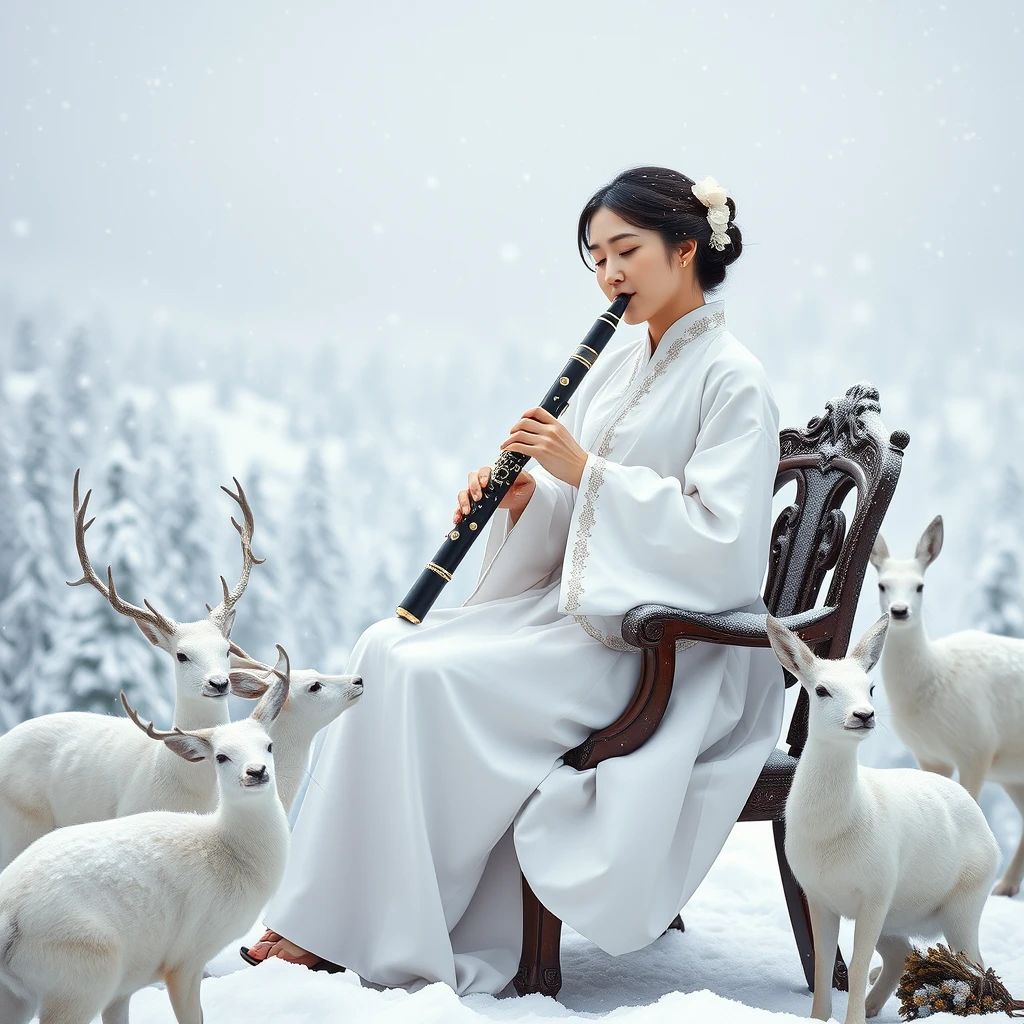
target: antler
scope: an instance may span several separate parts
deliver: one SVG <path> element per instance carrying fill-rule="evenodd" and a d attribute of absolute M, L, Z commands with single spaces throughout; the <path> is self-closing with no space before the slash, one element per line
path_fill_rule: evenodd
<path fill-rule="evenodd" d="M 175 727 L 170 731 L 157 730 L 152 722 L 143 723 L 138 713 L 129 703 L 123 689 L 120 696 L 122 704 L 129 718 L 144 732 L 151 738 L 158 740 L 164 740 L 177 735 L 187 736 L 179 727 Z"/>
<path fill-rule="evenodd" d="M 265 560 L 254 557 L 251 547 L 251 542 L 254 530 L 254 518 L 243 489 L 237 478 L 233 477 L 233 481 L 237 489 L 237 494 L 222 485 L 221 489 L 237 502 L 241 509 L 244 526 L 240 525 L 232 516 L 231 522 L 241 537 L 243 557 L 243 568 L 238 582 L 230 592 L 224 576 L 220 576 L 223 592 L 223 600 L 216 608 L 210 609 L 210 617 L 223 630 L 228 621 L 231 610 L 246 589 L 252 566 L 262 564 Z"/>
<path fill-rule="evenodd" d="M 79 586 L 88 582 L 97 589 L 117 612 L 140 621 L 146 621 L 171 635 L 175 630 L 175 623 L 156 610 L 148 600 L 144 600 L 145 610 L 124 600 L 117 594 L 112 573 L 112 567 L 108 565 L 107 574 L 108 583 L 104 584 L 93 569 L 86 549 L 85 534 L 95 521 L 95 517 L 85 522 L 86 513 L 92 490 L 87 491 L 84 501 L 79 501 L 79 483 L 80 469 L 76 469 L 73 487 L 73 502 L 76 546 L 84 574 L 82 579 L 73 582 L 67 581 L 68 586 Z"/>

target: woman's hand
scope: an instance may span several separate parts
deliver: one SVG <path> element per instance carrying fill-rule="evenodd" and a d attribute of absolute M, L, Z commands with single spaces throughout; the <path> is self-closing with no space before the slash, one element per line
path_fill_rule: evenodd
<path fill-rule="evenodd" d="M 536 482 L 532 474 L 522 470 L 497 506 L 509 510 L 514 525 L 531 499 L 536 488 Z M 460 491 L 458 497 L 458 506 L 453 515 L 453 523 L 457 525 L 465 515 L 469 514 L 471 507 L 471 501 L 479 501 L 490 478 L 491 466 L 485 466 L 469 474 L 467 489 Z"/>
<path fill-rule="evenodd" d="M 522 418 L 513 426 L 509 438 L 501 445 L 502 451 L 509 450 L 529 455 L 553 476 L 578 489 L 587 460 L 587 452 L 580 447 L 565 426 L 553 415 L 539 406 L 524 413 Z"/>

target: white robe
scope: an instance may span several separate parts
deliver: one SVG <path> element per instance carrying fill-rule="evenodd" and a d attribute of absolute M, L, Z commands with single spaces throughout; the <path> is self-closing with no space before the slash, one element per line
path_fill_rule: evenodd
<path fill-rule="evenodd" d="M 589 455 L 578 491 L 533 465 L 538 488 L 514 527 L 503 509 L 492 518 L 477 588 L 461 608 L 433 609 L 418 627 L 396 617 L 373 624 L 357 641 L 345 671 L 364 677 L 364 697 L 329 728 L 294 829 L 288 871 L 266 915 L 267 927 L 374 983 L 412 988 L 442 980 L 460 993 L 501 991 L 517 972 L 522 936 L 520 866 L 540 900 L 563 921 L 614 955 L 637 949 L 658 938 L 713 864 L 780 732 L 783 700 L 782 672 L 770 651 L 699 644 L 679 651 L 673 694 L 661 727 L 640 750 L 581 773 L 561 763 L 561 754 L 618 717 L 635 691 L 641 655 L 621 639 L 621 616 L 636 604 L 655 602 L 705 612 L 757 607 L 770 539 L 772 488 L 779 457 L 777 410 L 760 364 L 725 328 L 723 303 L 713 301 L 683 317 L 668 330 L 651 358 L 649 340 L 609 345 L 574 395 L 563 421 Z"/>

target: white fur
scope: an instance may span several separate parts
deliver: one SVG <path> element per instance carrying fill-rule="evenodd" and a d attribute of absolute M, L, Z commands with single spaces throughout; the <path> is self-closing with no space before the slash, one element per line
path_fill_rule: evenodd
<path fill-rule="evenodd" d="M 41 716 L 20 724 L 0 738 L 0 854 L 0 871 L 36 839 L 57 827 L 112 818 L 147 810 L 210 811 L 216 804 L 216 780 L 210 764 L 190 765 L 159 744 L 154 744 L 127 719 L 84 712 L 65 712 Z M 227 695 L 229 683 L 228 639 L 210 618 L 176 625 L 173 635 L 147 623 L 143 631 L 172 656 L 175 673 L 175 707 L 173 725 L 186 730 L 219 726 L 229 722 Z"/>
<path fill-rule="evenodd" d="M 977 928 L 987 893 L 999 866 L 1000 851 L 979 807 L 961 787 L 944 777 L 914 770 L 874 770 L 858 765 L 858 742 L 872 731 L 874 716 L 867 674 L 880 656 L 888 620 L 880 619 L 845 660 L 819 660 L 794 634 L 769 616 L 769 636 L 780 663 L 798 678 L 810 697 L 808 742 L 800 758 L 786 807 L 786 855 L 808 901 L 814 938 L 815 978 L 812 1017 L 827 1020 L 831 1013 L 831 981 L 841 916 L 856 920 L 853 956 L 849 965 L 849 999 L 845 1024 L 858 1024 L 878 1012 L 896 988 L 913 936 L 932 937 L 941 931 L 952 949 L 961 950 L 981 965 Z M 876 946 L 884 959 L 872 991 L 865 996 L 871 956 Z"/>
<path fill-rule="evenodd" d="M 251 925 L 283 876 L 289 838 L 286 816 L 274 785 L 271 741 L 261 721 L 271 721 L 288 688 L 284 679 L 247 720 L 166 739 L 184 757 L 202 756 L 214 766 L 220 793 L 219 806 L 207 815 L 153 812 L 63 828 L 41 838 L 0 873 L 0 1019 L 6 1024 L 25 1024 L 38 1008 L 41 1024 L 88 1024 L 102 1011 L 104 1024 L 127 1024 L 129 996 L 142 987 L 163 979 L 179 1024 L 202 1024 L 199 986 L 206 961 Z M 143 736 L 151 746 L 164 746 Z"/>
<path fill-rule="evenodd" d="M 972 630 L 962 631 L 932 642 L 927 636 L 922 615 L 925 570 L 941 551 L 943 532 L 941 517 L 936 517 L 922 535 L 913 558 L 905 560 L 891 559 L 884 538 L 878 536 L 870 559 L 878 572 L 881 610 L 891 618 L 881 664 L 895 731 L 914 754 L 922 769 L 949 777 L 957 768 L 960 782 L 976 801 L 986 777 L 1001 784 L 1024 816 L 1024 641 Z M 994 893 L 1013 896 L 1020 890 L 1024 867 L 1024 835 Z"/>
<path fill-rule="evenodd" d="M 311 747 L 316 734 L 357 701 L 363 691 L 360 677 L 352 675 L 327 675 L 312 669 L 291 669 L 289 695 L 285 705 L 270 731 L 273 737 L 278 791 L 286 811 L 290 811 L 308 765 Z M 253 662 L 240 651 L 241 657 L 233 656 L 230 677 L 233 692 L 238 696 L 253 698 L 262 696 L 268 685 L 268 676 L 273 670 L 268 666 Z"/>
<path fill-rule="evenodd" d="M 49 714 L 23 723 L 0 738 L 0 829 L 0 870 L 39 837 L 59 827 L 154 810 L 208 812 L 217 805 L 217 782 L 209 760 L 191 765 L 160 744 L 154 744 L 127 719 L 81 712 Z M 290 811 L 305 772 L 314 735 L 358 699 L 363 686 L 357 676 L 328 676 L 313 670 L 291 670 L 291 687 L 284 709 L 267 730 L 275 746 L 276 784 L 286 811 Z M 203 623 L 179 625 L 191 656 L 188 663 L 177 662 L 177 698 L 174 725 L 185 730 L 218 726 L 228 722 L 226 697 L 211 698 L 204 683 L 212 675 L 203 669 L 214 664 L 235 693 L 246 698 L 260 697 L 268 688 L 267 678 L 238 670 L 228 662 L 228 642 L 212 624 L 214 633 L 203 637 L 205 648 L 195 639 Z M 262 666 L 272 679 L 273 668 Z"/>

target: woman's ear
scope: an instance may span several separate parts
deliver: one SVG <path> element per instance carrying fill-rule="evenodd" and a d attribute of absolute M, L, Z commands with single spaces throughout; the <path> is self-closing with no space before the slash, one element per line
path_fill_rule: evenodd
<path fill-rule="evenodd" d="M 688 239 L 679 246 L 679 257 L 682 267 L 686 267 L 692 262 L 696 249 L 696 240 L 692 239 Z"/>

